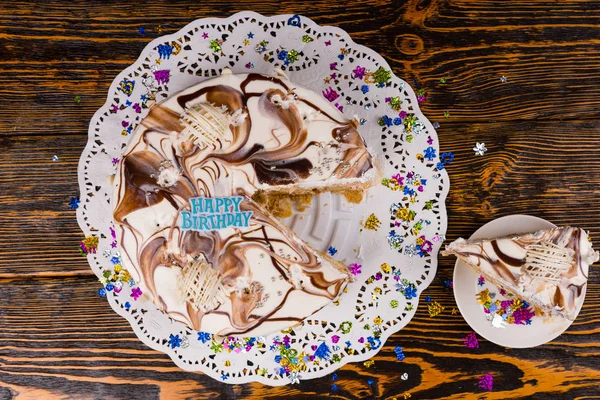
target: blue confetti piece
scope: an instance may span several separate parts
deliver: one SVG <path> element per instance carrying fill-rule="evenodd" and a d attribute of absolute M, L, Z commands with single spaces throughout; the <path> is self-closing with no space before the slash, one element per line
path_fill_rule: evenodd
<path fill-rule="evenodd" d="M 294 15 L 288 19 L 287 24 L 291 26 L 300 27 L 301 25 L 301 20 L 299 15 L 296 14 Z"/>
<path fill-rule="evenodd" d="M 331 351 L 324 341 L 316 350 L 314 355 L 320 358 L 324 359 L 328 359 L 331 353 Z"/>
<path fill-rule="evenodd" d="M 69 204 L 70 208 L 74 210 L 78 209 L 80 203 L 80 199 L 77 197 L 72 197 L 69 202 Z"/>

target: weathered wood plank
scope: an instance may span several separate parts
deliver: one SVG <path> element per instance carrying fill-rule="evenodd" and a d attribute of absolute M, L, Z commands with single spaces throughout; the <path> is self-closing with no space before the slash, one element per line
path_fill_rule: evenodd
<path fill-rule="evenodd" d="M 82 278 L 7 280 L 0 281 L 0 314 L 3 328 L 0 334 L 0 398 L 11 398 L 6 393 L 17 394 L 21 397 L 131 398 L 134 393 L 137 398 L 262 398 L 273 399 L 297 395 L 303 398 L 321 398 L 331 393 L 331 376 L 281 388 L 270 388 L 260 384 L 226 385 L 201 374 L 181 371 L 165 355 L 149 349 L 137 339 L 126 321 L 113 312 L 106 302 L 95 294 L 98 284 L 93 278 Z M 550 344 L 527 350 L 505 349 L 480 339 L 480 349 L 465 349 L 461 339 L 471 331 L 460 315 L 452 315 L 451 310 L 455 305 L 451 290 L 443 289 L 440 279 L 424 292 L 416 316 L 406 328 L 388 340 L 384 348 L 375 358 L 375 363 L 370 369 L 360 363 L 347 365 L 338 371 L 336 398 L 393 397 L 408 392 L 415 398 L 456 398 L 483 393 L 477 386 L 477 378 L 486 373 L 493 373 L 496 387 L 486 398 L 542 397 L 563 398 L 598 394 L 597 388 L 600 383 L 600 367 L 595 360 L 600 352 L 600 284 L 589 285 L 587 300 L 579 318 L 567 332 Z M 429 318 L 424 298 L 427 294 L 447 308 L 436 318 Z M 401 345 L 407 357 L 403 362 L 396 361 L 393 348 Z M 410 378 L 404 381 L 399 378 L 406 371 Z M 367 382 L 370 378 L 374 381 L 370 387 Z M 441 277 L 451 271 L 444 270 Z"/>
<path fill-rule="evenodd" d="M 110 82 L 123 68 L 133 62 L 147 43 L 159 34 L 154 30 L 160 24 L 166 34 L 174 32 L 197 17 L 223 17 L 240 10 L 250 9 L 267 14 L 302 12 L 321 24 L 335 25 L 348 31 L 355 40 L 380 52 L 398 75 L 415 87 L 427 89 L 428 99 L 423 108 L 430 118 L 442 120 L 444 111 L 449 111 L 453 121 L 473 122 L 526 120 L 540 118 L 557 120 L 599 118 L 600 114 L 596 83 L 600 75 L 600 7 L 578 1 L 552 2 L 532 2 L 527 6 L 490 1 L 411 1 L 393 3 L 383 1 L 347 2 L 301 2 L 294 4 L 263 2 L 233 4 L 229 2 L 199 3 L 173 8 L 169 2 L 154 2 L 141 7 L 125 4 L 106 8 L 102 2 L 48 2 L 46 7 L 36 7 L 27 2 L 15 1 L 0 8 L 0 36 L 4 49 L 0 62 L 0 103 L 12 104 L 10 108 L 0 108 L 0 134 L 50 134 L 59 128 L 63 134 L 80 134 L 86 132 L 89 119 L 104 102 Z M 79 94 L 83 103 L 76 105 L 73 98 Z M 438 81 L 443 76 L 448 77 L 445 86 Z M 503 74 L 508 78 L 507 84 L 499 81 Z M 138 32 L 139 27 L 146 27 L 144 36 Z"/>

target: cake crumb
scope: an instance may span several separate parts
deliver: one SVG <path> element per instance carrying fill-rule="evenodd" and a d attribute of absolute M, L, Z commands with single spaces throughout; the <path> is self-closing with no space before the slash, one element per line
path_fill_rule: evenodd
<path fill-rule="evenodd" d="M 351 203 L 357 204 L 361 202 L 363 198 L 363 193 L 365 193 L 361 190 L 349 190 L 341 192 L 348 202 Z"/>

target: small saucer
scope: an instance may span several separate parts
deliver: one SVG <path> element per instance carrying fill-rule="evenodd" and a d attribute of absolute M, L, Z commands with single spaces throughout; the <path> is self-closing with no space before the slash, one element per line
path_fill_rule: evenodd
<path fill-rule="evenodd" d="M 508 294 L 504 295 L 495 285 L 480 279 L 480 275 L 462 261 L 457 260 L 454 271 L 453 282 L 454 295 L 459 309 L 465 320 L 476 333 L 489 341 L 502 346 L 514 348 L 525 348 L 538 346 L 553 340 L 565 331 L 573 321 L 559 317 L 545 319 L 537 315 L 533 317 L 524 325 L 503 323 L 504 328 L 497 328 L 493 326 L 491 321 L 486 318 L 486 313 L 483 306 L 477 302 L 477 294 L 488 288 L 495 300 L 507 300 L 516 299 Z M 477 230 L 469 239 L 480 239 L 500 237 L 518 233 L 524 233 L 553 228 L 555 225 L 543 219 L 526 215 L 512 215 L 499 218 L 489 222 Z"/>

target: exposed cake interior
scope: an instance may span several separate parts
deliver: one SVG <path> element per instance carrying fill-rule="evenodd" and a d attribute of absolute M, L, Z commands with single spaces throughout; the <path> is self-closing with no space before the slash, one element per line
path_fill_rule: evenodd
<path fill-rule="evenodd" d="M 222 75 L 185 90 L 153 108 L 135 131 L 123 156 L 115 179 L 114 216 L 124 263 L 138 284 L 165 313 L 195 329 L 222 335 L 261 335 L 297 324 L 339 296 L 351 277 L 343 264 L 307 245 L 273 216 L 288 216 L 294 201 L 301 206 L 310 202 L 310 196 L 323 191 L 343 191 L 355 202 L 375 179 L 375 169 L 363 138 L 358 134 L 356 122 L 345 118 L 338 110 L 316 93 L 298 86 L 285 78 L 251 74 L 234 75 L 225 71 Z M 188 219 L 191 230 L 182 229 L 183 214 L 191 210 L 190 200 L 198 198 L 215 199 L 229 197 L 243 199 L 230 208 L 249 218 L 247 226 L 237 225 L 210 231 L 209 219 Z"/>
<path fill-rule="evenodd" d="M 584 300 L 588 276 L 589 265 L 598 260 L 598 252 L 593 250 L 587 234 L 582 229 L 570 227 L 560 227 L 537 232 L 494 239 L 468 241 L 463 239 L 458 239 L 448 245 L 442 255 L 453 254 L 470 266 L 492 283 L 527 301 L 547 315 L 558 315 L 570 319 L 574 319 Z"/>

